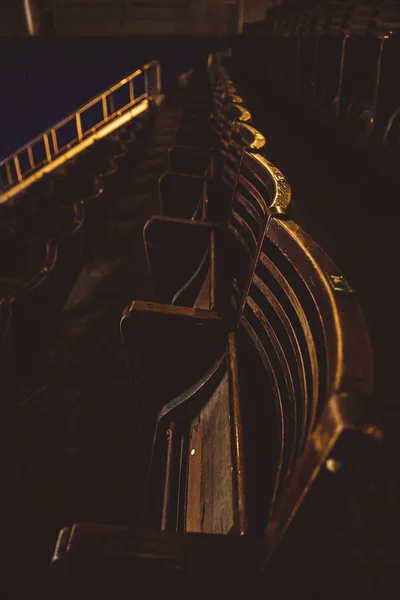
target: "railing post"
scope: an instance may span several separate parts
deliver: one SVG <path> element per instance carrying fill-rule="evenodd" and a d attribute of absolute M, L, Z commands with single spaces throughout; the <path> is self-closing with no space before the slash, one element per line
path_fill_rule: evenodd
<path fill-rule="evenodd" d="M 103 120 L 106 120 L 108 116 L 107 99 L 105 95 L 103 93 L 102 98 L 103 118 Z"/>
<path fill-rule="evenodd" d="M 78 112 L 75 114 L 76 126 L 78 138 L 79 142 L 82 138 L 82 129 L 80 113 Z"/>
<path fill-rule="evenodd" d="M 113 115 L 115 111 L 114 99 L 112 94 L 110 94 L 110 114 Z"/>
<path fill-rule="evenodd" d="M 34 157 L 33 155 L 32 146 L 29 146 L 28 149 L 28 154 L 30 165 L 32 169 L 35 167 Z"/>
<path fill-rule="evenodd" d="M 150 101 L 155 95 L 161 91 L 161 68 L 158 61 L 151 61 L 108 90 L 98 95 L 90 102 L 34 139 L 19 150 L 2 161 L 0 168 L 4 170 L 6 175 L 3 181 L 7 180 L 7 185 L 11 187 L 17 183 L 21 183 L 17 191 L 7 192 L 7 199 L 18 193 L 20 187 L 26 188 L 36 177 L 31 173 L 43 167 L 47 172 L 49 163 L 68 160 L 68 156 L 64 156 L 64 151 L 69 149 L 88 136 L 84 134 L 92 133 L 107 122 L 112 114 L 120 114 L 123 109 L 116 110 L 113 92 L 123 85 L 129 84 L 129 103 L 134 104 L 137 89 L 134 82 L 134 78 L 143 74 L 144 78 L 144 96 Z M 82 115 L 89 108 L 94 105 L 98 106 L 100 99 L 102 103 L 103 120 L 90 129 L 83 130 Z M 58 130 L 75 119 L 77 137 L 67 144 L 60 148 L 58 138 Z M 45 153 L 45 160 L 39 160 L 36 165 L 37 156 L 32 149 L 39 143 L 44 145 Z M 26 160 L 24 154 L 22 165 L 19 159 L 23 152 L 27 152 L 29 164 L 25 164 Z M 108 103 L 108 96 L 110 96 L 110 107 Z M 1 202 L 5 201 L 3 194 Z"/>
<path fill-rule="evenodd" d="M 43 135 L 44 144 L 45 146 L 46 156 L 47 162 L 51 162 L 51 154 L 49 142 L 48 138 L 48 134 L 47 133 Z"/>
<path fill-rule="evenodd" d="M 54 151 L 54 153 L 58 153 L 58 145 L 56 132 L 54 128 L 51 131 L 53 147 Z"/>
<path fill-rule="evenodd" d="M 161 67 L 159 62 L 157 62 L 156 70 L 157 82 L 157 93 L 161 93 L 161 87 L 162 89 L 161 80 Z"/>
<path fill-rule="evenodd" d="M 145 94 L 147 98 L 149 95 L 148 75 L 148 70 L 146 66 L 145 66 L 143 70 L 144 74 L 144 82 Z"/>
<path fill-rule="evenodd" d="M 7 161 L 5 164 L 7 176 L 8 183 L 10 186 L 13 182 L 12 174 L 11 171 L 9 162 Z"/>
<path fill-rule="evenodd" d="M 19 159 L 17 155 L 14 155 L 14 163 L 18 181 L 21 182 L 22 180 L 22 176 L 20 166 Z"/>
<path fill-rule="evenodd" d="M 235 32 L 233 33 L 237 33 L 239 34 L 243 33 L 244 15 L 244 0 L 238 0 L 237 5 L 238 3 L 237 10 L 237 27 Z"/>

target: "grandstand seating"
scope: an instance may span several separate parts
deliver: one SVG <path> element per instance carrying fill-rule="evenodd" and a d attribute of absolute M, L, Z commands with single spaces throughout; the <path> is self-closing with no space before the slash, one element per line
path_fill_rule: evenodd
<path fill-rule="evenodd" d="M 392 184 L 397 182 L 394 165 L 398 159 L 398 153 L 390 142 L 391 123 L 396 121 L 396 112 L 400 106 L 396 82 L 399 76 L 399 63 L 397 59 L 399 50 L 398 35 L 400 8 L 398 1 L 354 2 L 332 1 L 322 6 L 318 5 L 293 8 L 285 4 L 270 10 L 264 22 L 247 26 L 246 42 L 240 46 L 240 52 L 248 52 L 249 60 L 242 63 L 251 66 L 247 76 L 270 88 L 270 93 L 290 106 L 297 119 L 309 118 L 330 127 L 332 138 L 350 147 L 371 150 L 373 155 L 372 167 L 376 168 L 377 158 L 382 172 Z M 258 71 L 256 63 L 249 58 L 255 54 L 263 56 L 268 65 L 266 70 Z"/>
<path fill-rule="evenodd" d="M 61 530 L 53 558 L 53 571 L 69 578 L 101 581 L 104 576 L 141 578 L 171 569 L 195 575 L 218 571 L 222 576 L 236 565 L 244 575 L 264 569 L 331 451 L 351 453 L 364 440 L 380 436 L 371 416 L 373 372 L 369 336 L 355 294 L 343 275 L 317 243 L 289 217 L 290 188 L 281 172 L 267 160 L 268 147 L 262 135 L 239 118 L 244 110 L 232 105 L 233 86 L 216 56 L 188 83 L 179 127 L 194 129 L 184 141 L 198 142 L 197 132 L 208 117 L 207 133 L 197 146 L 182 146 L 181 157 L 188 154 L 175 173 L 164 175 L 159 186 L 165 216 L 153 216 L 144 228 L 145 245 L 157 301 L 133 300 L 122 314 L 121 333 L 128 357 L 142 428 L 154 438 L 142 528 L 78 523 Z M 229 101 L 216 106 L 215 99 L 221 89 Z M 199 169 L 196 151 L 205 157 Z M 173 142 L 179 142 L 182 133 L 176 133 Z"/>
<path fill-rule="evenodd" d="M 40 437 L 46 409 L 55 432 L 43 442 L 43 456 L 56 456 L 47 484 L 52 529 L 52 540 L 51 573 L 63 580 L 58 592 L 72 582 L 73 597 L 89 597 L 81 582 L 122 581 L 166 581 L 158 574 L 210 575 L 231 579 L 234 569 L 247 581 L 267 568 L 330 462 L 351 464 L 382 436 L 375 414 L 374 367 L 369 333 L 357 296 L 341 269 L 299 223 L 291 204 L 302 203 L 269 153 L 269 140 L 257 127 L 234 74 L 250 81 L 281 110 L 289 129 L 304 121 L 337 153 L 342 148 L 387 181 L 391 197 L 400 185 L 400 94 L 393 82 L 399 79 L 399 3 L 394 0 L 358 3 L 334 0 L 322 6 L 279 5 L 270 9 L 264 21 L 248 26 L 242 40 L 234 40 L 233 60 L 224 60 L 222 52 L 210 54 L 180 78 L 165 116 L 167 133 L 156 129 L 161 89 L 149 89 L 136 100 L 131 86 L 129 107 L 108 115 L 108 96 L 101 97 L 104 123 L 82 132 L 81 113 L 73 113 L 78 136 L 64 148 L 66 153 L 88 143 L 52 170 L 60 155 L 50 129 L 44 136 L 46 158 L 30 170 L 18 153 L 0 164 L 0 374 L 3 413 L 0 427 L 1 461 L 19 464 L 22 479 L 30 447 L 24 437 Z M 91 449 L 55 442 L 64 411 L 72 423 L 80 412 L 88 433 L 107 449 L 100 456 Z M 82 466 L 83 478 L 73 478 L 86 451 L 100 473 L 101 485 L 91 498 L 93 505 L 69 509 L 71 481 L 75 481 L 74 503 L 92 474 Z M 133 483 L 135 497 L 144 496 L 142 520 L 135 519 L 127 499 L 124 512 L 119 476 Z M 122 420 L 123 436 L 140 437 L 134 455 L 106 454 L 117 438 Z M 91 290 L 80 305 L 71 301 L 92 278 L 109 289 L 97 306 Z M 145 159 L 157 136 L 169 138 L 165 156 Z M 118 422 L 109 406 L 122 406 L 121 389 L 131 404 Z M 102 358 L 93 367 L 70 365 L 93 352 Z M 75 356 L 75 340 L 90 330 L 89 343 Z M 343 222 L 352 210 L 338 198 L 336 209 Z M 1 198 L 30 178 L 37 179 L 3 202 Z M 14 432 L 14 408 L 23 413 L 21 432 Z M 111 482 L 103 473 L 108 459 L 116 474 Z M 127 115 L 137 102 L 148 103 L 140 114 Z M 125 291 L 114 301 L 114 282 L 118 279 Z M 147 267 L 148 285 L 141 289 L 140 274 Z M 14 459 L 13 450 L 20 443 L 22 459 Z M 103 426 L 90 428 L 100 412 Z M 66 384 L 76 376 L 78 392 Z M 47 512 L 39 490 L 39 512 Z M 112 249 L 105 248 L 113 236 L 118 239 Z M 109 335 L 103 335 L 101 323 L 107 321 Z M 53 385 L 63 368 L 62 385 Z M 144 219 L 139 206 L 148 203 Z M 26 562 L 36 564 L 27 550 Z M 301 177 L 313 179 L 312 169 Z M 120 118 L 122 125 L 107 131 Z M 148 470 L 146 484 L 139 476 Z"/>
<path fill-rule="evenodd" d="M 104 232 L 113 202 L 115 190 L 112 182 L 117 174 L 120 162 L 127 158 L 129 146 L 133 149 L 137 138 L 143 139 L 152 121 L 151 115 L 147 116 L 98 142 L 52 173 L 43 177 L 9 202 L 0 205 L 1 223 L 0 299 L 2 319 L 2 333 L 0 341 L 1 372 L 4 402 L 11 406 L 22 399 L 23 388 L 29 375 L 37 366 L 37 360 L 42 350 L 48 346 L 49 337 L 54 336 L 61 313 L 80 271 Z M 131 168 L 137 158 L 132 151 L 129 160 Z"/>

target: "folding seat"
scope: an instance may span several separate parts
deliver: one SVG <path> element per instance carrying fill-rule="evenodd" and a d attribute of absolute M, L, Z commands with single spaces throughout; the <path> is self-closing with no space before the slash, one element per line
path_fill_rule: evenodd
<path fill-rule="evenodd" d="M 135 377 L 135 383 L 140 389 L 138 396 L 146 411 L 147 397 L 153 404 L 161 401 L 160 393 L 151 394 L 163 380 L 163 396 L 172 395 L 185 389 L 185 383 L 190 382 L 194 371 L 200 372 L 213 354 L 217 352 L 218 344 L 211 341 L 206 351 L 208 327 L 214 328 L 213 311 L 221 311 L 234 321 L 241 305 L 242 294 L 246 293 L 248 277 L 257 259 L 259 244 L 269 221 L 275 215 L 286 214 L 290 204 L 290 189 L 282 174 L 261 155 L 245 152 L 237 167 L 238 182 L 221 223 L 162 217 L 152 217 L 145 226 L 144 236 L 149 266 L 157 299 L 165 305 L 142 302 L 135 302 L 126 309 L 121 329 Z M 147 360 L 151 354 L 153 365 L 160 366 L 160 378 L 146 384 Z M 173 356 L 172 351 L 162 359 L 170 339 L 169 326 L 173 327 L 174 350 L 179 354 Z M 164 340 L 154 347 L 151 334 L 147 335 L 147 341 L 142 337 L 146 329 L 156 332 Z M 211 316 L 211 321 L 197 324 L 191 317 L 198 312 Z M 190 346 L 190 340 L 193 333 L 200 336 L 197 343 Z M 183 315 L 184 331 L 179 329 L 179 314 Z M 171 321 L 163 316 L 164 310 L 173 316 Z M 225 335 L 223 326 L 218 331 L 218 337 Z M 193 362 L 189 356 L 192 350 L 197 358 Z M 182 332 L 185 341 L 181 344 L 178 338 Z"/>
<path fill-rule="evenodd" d="M 52 191 L 53 197 L 59 205 L 67 206 L 78 202 L 83 204 L 85 217 L 84 224 L 84 249 L 83 253 L 85 261 L 90 256 L 93 249 L 104 229 L 108 214 L 107 206 L 109 199 L 104 192 L 104 178 L 93 174 L 92 170 L 86 170 L 78 161 L 74 164 L 66 168 L 64 174 L 53 178 L 52 185 Z"/>
<path fill-rule="evenodd" d="M 194 127 L 182 128 L 177 130 L 174 137 L 175 143 L 170 149 L 168 154 L 169 170 L 176 173 L 200 176 L 204 176 L 208 169 L 220 168 L 215 162 L 218 158 L 218 147 L 222 137 L 227 135 L 229 140 L 230 131 L 233 122 L 229 107 L 238 105 L 242 100 L 239 96 L 232 95 L 228 92 L 223 91 L 221 95 L 216 94 L 215 99 L 214 114 L 210 120 L 211 128 L 210 132 L 202 132 Z M 241 119 L 248 122 L 251 117 L 248 111 L 239 107 L 234 111 L 236 119 L 241 113 Z"/>
<path fill-rule="evenodd" d="M 272 35 L 273 23 L 273 15 L 278 7 L 273 7 L 268 10 L 268 18 L 261 22 L 259 27 L 254 35 L 247 35 L 244 33 L 243 38 L 237 40 L 233 47 L 234 66 L 235 72 L 242 81 L 251 81 L 252 85 L 262 88 L 266 86 L 269 79 L 269 74 L 270 66 L 273 60 L 273 46 L 275 39 Z M 263 68 L 259 67 L 262 60 Z"/>
<path fill-rule="evenodd" d="M 375 5 L 371 2 L 356 7 L 350 16 L 346 30 L 348 35 L 345 46 L 342 84 L 340 106 L 340 115 L 342 122 L 341 132 L 345 142 L 354 147 L 365 147 L 373 132 L 375 124 L 380 66 L 384 37 L 375 30 L 374 25 Z"/>
<path fill-rule="evenodd" d="M 29 238 L 39 235 L 43 227 L 43 222 L 42 213 L 46 208 L 50 200 L 52 193 L 51 177 L 46 176 L 32 184 L 28 189 L 12 198 L 12 200 L 0 206 L 1 225 L 0 226 L 3 241 L 8 234 L 15 239 L 20 239 Z"/>
<path fill-rule="evenodd" d="M 242 99 L 237 95 L 235 86 L 222 82 L 214 88 L 211 105 L 204 114 L 183 112 L 180 118 L 177 129 L 174 136 L 174 140 L 178 143 L 177 136 L 177 132 L 184 135 L 186 129 L 190 130 L 189 134 L 196 129 L 201 140 L 200 145 L 208 144 L 207 136 L 209 136 L 212 129 L 214 120 L 217 118 L 223 106 L 229 102 L 242 103 Z"/>
<path fill-rule="evenodd" d="M 111 145 L 102 141 L 96 142 L 90 147 L 79 155 L 78 166 L 79 164 L 80 169 L 90 170 L 93 174 L 106 177 L 112 175 L 118 171 L 118 163 L 112 154 L 117 151 L 117 143 Z"/>
<path fill-rule="evenodd" d="M 347 492 L 354 489 L 358 467 L 384 433 L 376 424 L 371 344 L 363 315 L 351 286 L 323 249 L 287 214 L 291 191 L 282 174 L 262 157 L 244 154 L 239 184 L 226 237 L 214 238 L 214 247 L 225 248 L 228 273 L 222 295 L 206 306 L 191 307 L 135 301 L 125 310 L 120 329 L 132 364 L 137 403 L 143 407 L 142 427 L 154 435 L 141 529 L 121 522 L 117 526 L 80 522 L 61 530 L 52 562 L 63 583 L 80 590 L 82 578 L 91 585 L 105 574 L 108 581 L 149 582 L 149 575 L 162 583 L 167 572 L 183 584 L 203 577 L 218 578 L 225 585 L 234 568 L 243 583 L 261 574 L 272 590 L 277 562 L 265 573 L 267 565 L 318 477 L 324 480 L 323 467 L 338 462 L 346 475 L 331 488 L 341 499 L 344 485 Z M 195 230 L 203 230 L 205 243 L 212 245 L 211 224 L 177 221 L 168 223 L 175 233 L 186 229 L 183 248 L 192 243 Z M 176 260 L 170 255 L 158 254 L 164 270 L 176 274 Z M 300 542 L 296 550 L 296 560 L 301 560 L 303 548 Z M 331 523 L 331 513 L 326 510 L 325 521 Z M 213 273 L 217 284 L 221 272 Z M 184 251 L 176 259 L 187 259 Z"/>
<path fill-rule="evenodd" d="M 349 2 L 340 0 L 331 3 L 329 12 L 327 16 L 327 20 L 319 37 L 315 71 L 315 107 L 317 120 L 322 125 L 327 125 L 335 121 L 339 115 L 341 97 L 343 70 L 343 62 L 346 43 L 348 35 L 345 31 L 349 17 Z"/>
<path fill-rule="evenodd" d="M 253 152 L 263 152 L 265 145 L 265 139 L 260 132 L 249 126 L 250 116 L 238 105 L 231 105 L 232 120 L 231 131 L 226 131 L 221 137 L 220 142 L 214 151 L 220 155 L 215 157 L 216 167 L 213 168 L 213 177 L 210 172 L 205 177 L 168 172 L 161 176 L 159 182 L 159 194 L 164 216 L 220 221 L 222 219 L 233 192 L 242 155 L 245 150 Z"/>
<path fill-rule="evenodd" d="M 279 22 L 274 30 L 274 37 L 273 46 L 270 50 L 269 72 L 272 74 L 274 85 L 279 96 L 289 103 L 294 102 L 296 93 L 296 76 L 298 64 L 298 49 L 299 37 L 302 21 L 298 10 L 294 10 L 292 6 L 282 6 L 282 13 Z"/>
<path fill-rule="evenodd" d="M 183 101 L 183 112 L 204 115 L 212 108 L 212 96 L 215 86 L 219 83 L 221 64 L 221 57 L 216 53 L 199 58 L 193 68 L 185 90 Z"/>
<path fill-rule="evenodd" d="M 117 159 L 111 155 L 118 152 L 119 142 L 107 143 L 103 144 L 99 142 L 97 147 L 96 143 L 86 151 L 82 153 L 73 161 L 67 165 L 67 171 L 68 178 L 74 186 L 78 186 L 78 191 L 83 182 L 85 182 L 85 188 L 93 188 L 93 181 L 96 190 L 103 189 L 99 194 L 95 191 L 94 195 L 97 197 L 101 196 L 100 201 L 96 203 L 96 217 L 106 216 L 106 212 L 107 203 L 114 198 L 114 189 L 112 181 L 119 168 Z M 93 195 L 90 191 L 89 198 Z"/>
<path fill-rule="evenodd" d="M 376 116 L 375 144 L 377 151 L 378 167 L 382 175 L 398 189 L 400 182 L 399 166 L 400 146 L 400 88 L 399 84 L 400 76 L 400 4 L 399 0 L 391 2 L 386 1 L 380 8 L 376 21 L 376 27 L 379 32 L 385 33 L 380 69 Z"/>
<path fill-rule="evenodd" d="M 151 143 L 151 138 L 156 112 L 154 107 L 150 105 L 149 109 L 135 117 L 125 125 L 121 132 L 127 131 L 135 137 L 135 143 L 131 144 L 133 150 L 130 154 L 128 160 L 136 161 L 148 151 Z"/>
<path fill-rule="evenodd" d="M 223 118 L 224 111 L 229 104 L 233 103 L 238 104 L 242 104 L 242 98 L 236 94 L 231 86 L 227 86 L 220 84 L 215 90 L 213 96 L 213 107 L 211 113 L 204 117 L 199 117 L 191 115 L 182 117 L 173 136 L 173 143 L 176 145 L 182 145 L 204 147 L 211 147 L 213 135 L 215 129 Z"/>
<path fill-rule="evenodd" d="M 254 63 L 254 56 L 262 56 L 266 62 L 265 74 L 268 81 L 273 83 L 278 76 L 279 54 L 281 30 L 283 26 L 286 15 L 284 6 L 277 6 L 270 9 L 268 12 L 270 27 L 269 32 L 266 28 L 265 42 L 262 38 L 262 34 L 256 38 L 255 42 L 248 50 L 248 63 L 251 64 L 253 60 L 254 67 L 251 71 L 258 81 L 260 76 L 257 77 L 256 72 L 259 70 Z"/>
<path fill-rule="evenodd" d="M 83 255 L 84 208 L 82 203 L 76 202 L 68 206 L 59 207 L 55 203 L 52 213 L 41 213 L 42 227 L 28 237 L 24 237 L 18 232 L 1 241 L 0 282 L 0 306 L 9 315 L 7 328 L 3 335 L 0 348 L 2 376 L 6 368 L 11 369 L 11 373 L 7 375 L 8 387 L 6 391 L 9 396 L 7 401 L 12 402 L 19 398 L 27 377 L 35 368 L 50 336 L 54 334 L 58 319 L 72 289 L 75 280 L 82 265 Z"/>
<path fill-rule="evenodd" d="M 130 130 L 127 126 L 122 126 L 117 132 L 118 139 L 124 144 L 126 145 L 128 149 L 128 153 L 137 141 L 137 136 L 134 130 Z"/>
<path fill-rule="evenodd" d="M 296 89 L 298 100 L 305 111 L 312 112 L 315 102 L 315 85 L 316 63 L 319 41 L 324 21 L 326 15 L 322 8 L 322 13 L 316 9 L 305 9 L 303 14 L 298 37 L 297 56 L 297 76 Z"/>
<path fill-rule="evenodd" d="M 184 126 L 206 128 L 209 126 L 210 119 L 225 94 L 236 95 L 236 88 L 231 80 L 227 71 L 222 65 L 222 58 L 217 52 L 210 56 L 207 72 L 203 73 L 201 79 L 196 78 L 196 73 L 194 72 L 190 80 L 188 90 L 186 90 L 186 96 L 183 102 L 180 126 Z"/>

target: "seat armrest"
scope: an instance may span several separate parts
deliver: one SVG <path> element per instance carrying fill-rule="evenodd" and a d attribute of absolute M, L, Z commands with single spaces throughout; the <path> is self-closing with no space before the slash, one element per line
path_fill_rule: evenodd
<path fill-rule="evenodd" d="M 195 533 L 141 529 L 123 526 L 101 525 L 86 523 L 77 523 L 72 526 L 61 530 L 52 559 L 52 571 L 60 576 L 75 579 L 80 583 L 80 577 L 87 581 L 99 582 L 99 578 L 121 576 L 135 582 L 138 576 L 146 577 L 147 587 L 149 574 L 162 574 L 171 571 L 178 575 L 196 574 L 202 577 L 207 574 L 227 578 L 235 568 L 242 573 L 257 572 L 259 568 L 260 541 L 256 536 Z"/>
<path fill-rule="evenodd" d="M 207 173 L 212 156 L 212 152 L 210 149 L 198 148 L 191 146 L 182 146 L 176 145 L 171 147 L 168 154 L 169 166 L 170 170 L 179 173 L 184 173 L 203 176 Z"/>
<path fill-rule="evenodd" d="M 135 300 L 124 312 L 121 322 L 121 336 L 128 355 L 136 398 L 147 420 L 151 422 L 154 428 L 159 411 L 163 406 L 196 382 L 210 367 L 226 346 L 227 334 L 230 324 L 226 316 L 217 311 L 197 309 Z"/>
<path fill-rule="evenodd" d="M 143 234 L 146 253 L 155 293 L 158 300 L 169 304 L 175 295 L 188 281 L 198 269 L 209 249 L 211 232 L 220 230 L 220 224 L 212 222 L 205 222 L 167 217 L 154 216 L 146 223 Z"/>

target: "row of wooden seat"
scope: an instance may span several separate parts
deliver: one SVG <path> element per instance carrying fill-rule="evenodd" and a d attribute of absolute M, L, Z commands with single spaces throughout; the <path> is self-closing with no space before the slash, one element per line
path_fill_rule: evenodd
<path fill-rule="evenodd" d="M 132 123 L 112 137 L 106 138 L 51 175 L 40 180 L 10 202 L 0 206 L 0 352 L 2 405 L 5 411 L 13 411 L 16 402 L 23 400 L 22 393 L 28 377 L 34 371 L 41 352 L 55 332 L 61 313 L 79 273 L 90 256 L 91 251 L 109 216 L 113 201 L 118 169 L 124 167 L 124 162 L 132 165 L 143 137 L 148 134 L 149 117 L 145 115 L 140 122 Z M 5 433 L 10 431 L 10 421 L 5 417 L 2 421 Z"/>
<path fill-rule="evenodd" d="M 282 35 L 290 35 L 294 33 L 307 34 L 311 33 L 330 32 L 345 30 L 350 33 L 361 33 L 370 32 L 373 36 L 380 33 L 385 35 L 389 32 L 399 28 L 400 23 L 398 9 L 398 0 L 329 0 L 324 3 L 309 3 L 302 5 L 290 2 L 267 9 L 265 20 L 259 22 L 246 25 L 247 31 L 256 30 L 260 32 Z"/>
<path fill-rule="evenodd" d="M 370 148 L 376 156 L 380 170 L 391 181 L 398 185 L 400 99 L 398 82 L 400 75 L 398 57 L 400 53 L 399 25 L 400 21 L 400 6 L 398 2 L 347 3 L 333 2 L 322 10 L 322 18 L 318 8 L 298 12 L 295 7 L 286 5 L 269 11 L 265 28 L 250 29 L 244 51 L 249 60 L 244 60 L 243 64 L 250 65 L 251 76 L 265 85 L 270 85 L 272 93 L 277 94 L 295 109 L 302 108 L 298 116 L 306 114 L 314 118 L 347 144 L 359 148 Z M 259 71 L 253 56 L 262 57 L 264 69 Z M 305 14 L 313 16 L 308 27 L 303 26 Z"/>
<path fill-rule="evenodd" d="M 143 427 L 154 434 L 142 529 L 78 523 L 61 531 L 52 561 L 56 572 L 77 581 L 126 576 L 130 580 L 172 570 L 198 576 L 216 572 L 223 577 L 237 567 L 244 576 L 262 569 L 277 546 L 311 484 L 329 456 L 338 456 L 358 443 L 360 432 L 374 436 L 376 429 L 368 418 L 372 394 L 372 360 L 367 330 L 354 292 L 328 256 L 289 216 L 291 192 L 284 175 L 264 157 L 269 148 L 262 135 L 248 124 L 252 116 L 233 98 L 235 90 L 223 67 L 208 64 L 208 80 L 202 73 L 187 90 L 181 125 L 190 121 L 190 128 L 202 132 L 204 115 L 211 119 L 209 140 L 202 137 L 197 149 L 207 150 L 209 161 L 203 174 L 192 174 L 190 161 L 179 163 L 190 172 L 171 171 L 160 179 L 161 204 L 170 214 L 154 217 L 145 225 L 144 240 L 158 302 L 133 301 L 125 310 L 121 322 L 121 334 L 128 356 Z M 199 100 L 198 88 L 207 84 L 210 93 Z M 190 146 L 176 147 L 172 152 L 190 153 Z M 190 139 L 199 140 L 191 130 Z"/>

